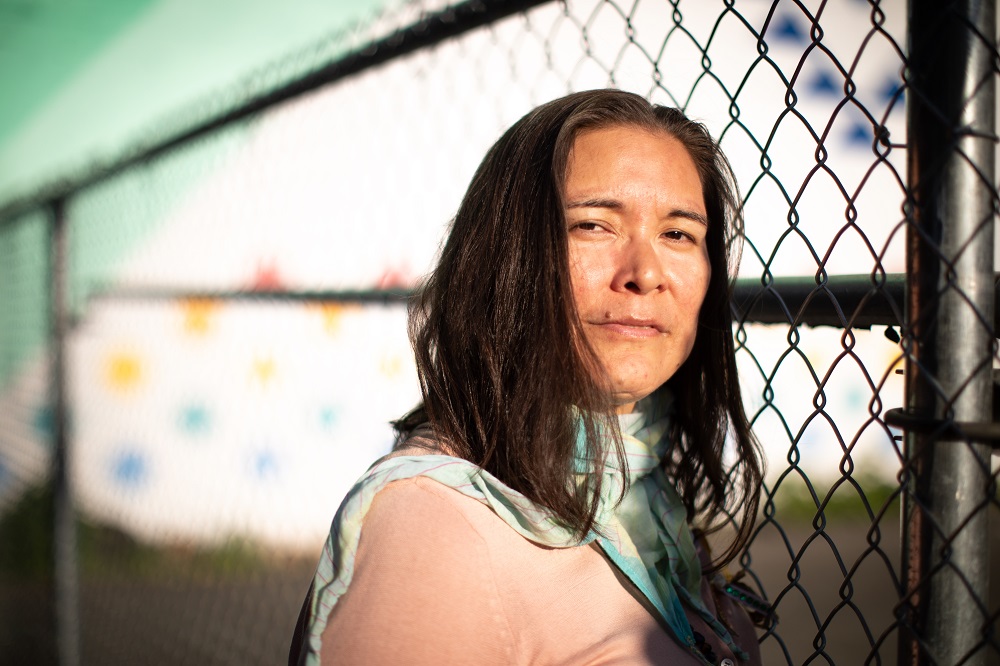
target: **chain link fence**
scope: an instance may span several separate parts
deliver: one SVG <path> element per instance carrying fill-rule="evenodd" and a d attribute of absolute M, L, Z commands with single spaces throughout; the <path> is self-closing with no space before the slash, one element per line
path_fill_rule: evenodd
<path fill-rule="evenodd" d="M 992 3 L 749 0 L 477 1 L 451 5 L 429 0 L 390 7 L 375 19 L 334 36 L 159 124 L 130 151 L 0 208 L 0 410 L 0 655 L 5 663 L 280 663 L 332 514 L 351 481 L 392 441 L 387 423 L 419 398 L 405 331 L 405 296 L 428 269 L 474 168 L 497 135 L 531 107 L 570 91 L 614 85 L 676 107 L 705 122 L 729 156 L 745 197 L 746 239 L 735 298 L 737 352 L 749 415 L 768 456 L 765 501 L 743 567 L 779 617 L 760 637 L 765 664 L 992 664 L 1000 660 L 1000 572 L 989 552 L 1000 540 L 992 392 L 996 359 L 993 256 L 996 44 Z"/>

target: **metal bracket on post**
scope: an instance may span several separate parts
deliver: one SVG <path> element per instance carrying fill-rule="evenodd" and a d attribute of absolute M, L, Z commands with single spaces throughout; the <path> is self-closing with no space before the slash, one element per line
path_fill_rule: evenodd
<path fill-rule="evenodd" d="M 909 413 L 905 409 L 895 408 L 887 410 L 883 416 L 884 422 L 888 425 L 899 428 L 907 432 L 933 435 L 939 441 L 966 441 L 970 440 L 987 444 L 992 447 L 994 456 L 1000 454 L 1000 369 L 993 369 L 993 413 L 991 421 L 979 422 L 961 422 L 945 419 L 940 419 Z"/>
<path fill-rule="evenodd" d="M 888 409 L 882 418 L 887 425 L 897 427 L 909 433 L 933 436 L 936 441 L 966 441 L 970 440 L 980 443 L 986 443 L 994 449 L 1000 451 L 1000 423 L 995 421 L 974 423 L 970 422 L 958 422 L 945 419 L 939 419 L 911 414 L 902 409 Z"/>

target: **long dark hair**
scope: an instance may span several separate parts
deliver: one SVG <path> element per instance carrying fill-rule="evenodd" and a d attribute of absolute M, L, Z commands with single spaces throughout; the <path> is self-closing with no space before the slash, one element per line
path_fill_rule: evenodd
<path fill-rule="evenodd" d="M 716 559 L 720 565 L 731 560 L 747 541 L 757 509 L 762 472 L 758 448 L 744 412 L 736 370 L 729 302 L 731 265 L 742 231 L 739 196 L 729 164 L 703 125 L 692 121 L 675 109 L 653 105 L 637 95 L 613 89 L 575 93 L 537 107 L 512 126 L 490 149 L 473 178 L 455 218 L 437 266 L 411 305 L 410 328 L 424 403 L 395 423 L 401 442 L 417 427 L 427 423 L 449 452 L 480 466 L 536 503 L 547 507 L 582 537 L 592 528 L 599 500 L 600 474 L 572 483 L 580 425 L 588 459 L 601 463 L 611 454 L 625 462 L 613 406 L 593 371 L 601 364 L 586 341 L 576 309 L 569 277 L 568 244 L 561 193 L 571 148 L 580 131 L 616 126 L 627 126 L 667 133 L 685 144 L 700 174 L 709 222 L 707 241 L 712 273 L 692 354 L 668 383 L 675 396 L 674 453 L 665 463 L 692 519 L 700 519 L 703 529 L 719 528 L 738 506 L 744 513 L 735 541 Z M 735 465 L 723 460 L 727 436 L 735 453 Z M 613 433 L 611 445 L 601 433 Z"/>

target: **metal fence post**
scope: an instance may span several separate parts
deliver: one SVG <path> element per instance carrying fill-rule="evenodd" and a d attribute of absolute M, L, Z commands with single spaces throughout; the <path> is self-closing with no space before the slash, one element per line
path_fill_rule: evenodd
<path fill-rule="evenodd" d="M 52 203 L 50 211 L 49 242 L 50 260 L 49 283 L 51 341 L 51 373 L 50 378 L 54 444 L 53 459 L 53 521 L 56 634 L 57 659 L 61 666 L 77 666 L 80 662 L 79 635 L 79 608 L 76 521 L 70 475 L 70 458 L 68 448 L 68 402 L 66 394 L 66 354 L 69 325 L 68 294 L 68 256 L 67 229 L 64 199 L 57 199 Z"/>
<path fill-rule="evenodd" d="M 909 415 L 924 421 L 926 432 L 908 432 L 905 439 L 902 561 L 904 596 L 900 609 L 900 664 L 987 664 L 989 543 L 987 514 L 990 448 L 964 434 L 961 424 L 991 421 L 992 404 L 993 316 L 993 245 L 996 198 L 994 170 L 995 130 L 995 2 L 991 0 L 909 0 L 909 55 L 905 74 L 908 102 L 908 265 L 906 394 Z"/>

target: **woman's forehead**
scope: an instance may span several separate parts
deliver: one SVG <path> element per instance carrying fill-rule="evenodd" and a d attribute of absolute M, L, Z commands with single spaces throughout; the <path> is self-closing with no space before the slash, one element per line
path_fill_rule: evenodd
<path fill-rule="evenodd" d="M 666 132 L 650 131 L 644 128 L 615 126 L 581 133 L 574 141 L 573 150 L 568 157 L 563 187 L 564 205 L 573 206 L 589 200 L 630 198 L 661 199 L 672 205 L 681 204 L 704 215 L 704 199 L 700 175 L 692 157 L 686 147 L 674 136 Z"/>

